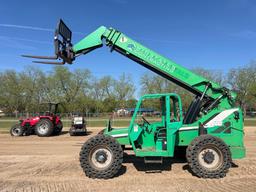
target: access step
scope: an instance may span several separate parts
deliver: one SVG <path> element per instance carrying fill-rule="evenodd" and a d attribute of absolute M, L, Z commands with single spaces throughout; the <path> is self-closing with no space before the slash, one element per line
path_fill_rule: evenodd
<path fill-rule="evenodd" d="M 163 162 L 163 157 L 144 157 L 144 163 L 147 164 L 155 164 L 153 163 L 162 164 Z"/>

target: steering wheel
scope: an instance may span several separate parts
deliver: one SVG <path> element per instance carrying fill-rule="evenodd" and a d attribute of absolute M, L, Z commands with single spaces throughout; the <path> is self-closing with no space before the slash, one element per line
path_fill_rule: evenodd
<path fill-rule="evenodd" d="M 147 123 L 149 126 L 150 124 L 150 122 L 148 120 L 147 121 L 143 115 L 142 117 L 143 121 Z"/>

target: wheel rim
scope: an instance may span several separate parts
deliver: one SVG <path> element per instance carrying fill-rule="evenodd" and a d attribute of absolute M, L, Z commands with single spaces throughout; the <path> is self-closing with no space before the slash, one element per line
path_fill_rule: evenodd
<path fill-rule="evenodd" d="M 216 147 L 212 146 L 206 146 L 208 147 L 204 147 L 198 154 L 198 161 L 200 165 L 206 169 L 211 170 L 216 170 L 220 167 L 222 166 L 223 162 L 223 155 L 220 150 Z"/>
<path fill-rule="evenodd" d="M 20 134 L 21 133 L 21 129 L 18 127 L 14 128 L 12 131 L 13 135 L 15 135 L 15 136 Z"/>
<path fill-rule="evenodd" d="M 41 123 L 38 128 L 38 132 L 41 134 L 46 134 L 48 131 L 49 127 L 47 123 Z"/>
<path fill-rule="evenodd" d="M 103 147 L 96 147 L 91 153 L 90 157 L 90 161 L 93 167 L 100 170 L 108 168 L 111 164 L 113 160 L 113 156 L 111 151 L 107 148 Z"/>

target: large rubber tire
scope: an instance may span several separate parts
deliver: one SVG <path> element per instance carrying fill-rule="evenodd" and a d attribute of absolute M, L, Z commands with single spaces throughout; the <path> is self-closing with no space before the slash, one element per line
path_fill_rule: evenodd
<path fill-rule="evenodd" d="M 52 135 L 54 130 L 54 126 L 52 122 L 48 119 L 41 119 L 35 126 L 35 134 L 39 136 L 40 137 L 47 137 Z"/>
<path fill-rule="evenodd" d="M 11 136 L 17 136 L 15 137 L 19 136 L 23 136 L 25 129 L 24 131 L 24 127 L 23 127 L 19 124 L 15 124 L 15 125 L 11 127 L 10 132 Z"/>
<path fill-rule="evenodd" d="M 63 126 L 63 124 L 60 120 L 57 125 L 55 127 L 53 133 L 53 135 L 58 135 L 62 132 Z"/>
<path fill-rule="evenodd" d="M 220 178 L 225 177 L 228 170 L 231 166 L 231 162 L 232 162 L 230 150 L 228 146 L 219 138 L 214 136 L 208 135 L 201 135 L 194 139 L 187 148 L 186 152 L 186 156 L 188 163 L 189 166 L 191 170 L 196 176 L 204 178 Z"/>
<path fill-rule="evenodd" d="M 108 179 L 113 177 L 117 174 L 120 169 L 122 165 L 123 159 L 123 151 L 121 146 L 113 137 L 104 135 L 97 135 L 87 140 L 89 141 L 85 142 L 81 149 L 80 156 L 80 163 L 83 170 L 86 176 L 90 178 Z"/>

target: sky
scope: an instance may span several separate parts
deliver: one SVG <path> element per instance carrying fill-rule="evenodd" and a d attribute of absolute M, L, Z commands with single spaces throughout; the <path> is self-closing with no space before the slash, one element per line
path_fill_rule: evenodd
<path fill-rule="evenodd" d="M 243 66 L 256 58 L 256 1 L 252 0 L 161 0 L 154 1 L 148 0 L 74 0 L 70 1 L 36 0 L 1 0 L 0 5 L 0 71 L 11 69 L 19 71 L 23 70 L 29 65 L 35 65 L 46 71 L 50 71 L 55 66 L 49 65 L 32 64 L 30 59 L 22 58 L 20 54 L 47 55 L 53 55 L 53 32 L 59 19 L 62 18 L 73 32 L 73 43 L 77 42 L 100 26 L 112 27 L 118 30 L 147 47 L 169 58 L 173 61 L 187 68 L 199 67 L 227 72 L 229 69 Z M 67 65 L 71 70 L 79 68 L 87 68 L 97 77 L 108 75 L 118 78 L 124 72 L 132 75 L 134 82 L 138 87 L 140 78 L 148 70 L 116 52 L 111 53 L 106 46 L 76 59 L 73 65 Z"/>

